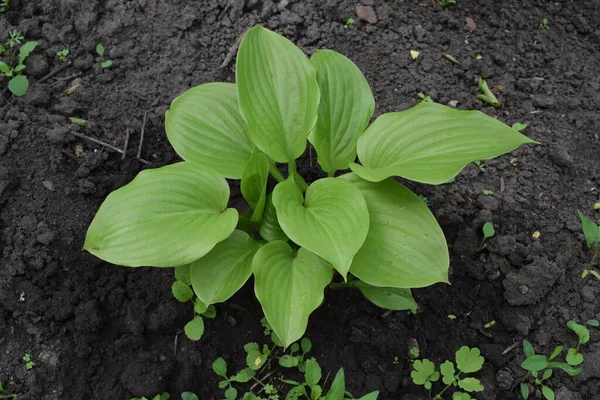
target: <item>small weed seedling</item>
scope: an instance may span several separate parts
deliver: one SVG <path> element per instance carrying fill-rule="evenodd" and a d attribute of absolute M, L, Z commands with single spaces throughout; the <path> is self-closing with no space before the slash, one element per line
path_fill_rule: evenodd
<path fill-rule="evenodd" d="M 473 164 L 475 164 L 478 168 L 480 171 L 480 172 L 484 173 L 486 171 L 486 167 L 485 164 L 481 161 L 474 161 Z"/>
<path fill-rule="evenodd" d="M 350 18 L 347 18 L 344 24 L 344 28 L 346 28 L 346 29 L 350 26 L 355 24 L 355 20 L 353 18 L 349 17 Z"/>
<path fill-rule="evenodd" d="M 181 395 L 181 400 L 199 400 L 198 396 L 191 392 L 182 392 Z M 171 399 L 171 395 L 167 392 L 163 392 L 163 393 L 157 395 L 151 398 L 153 399 L 150 400 L 169 400 Z M 132 398 L 129 400 L 149 400 L 145 397 L 134 397 L 136 398 Z"/>
<path fill-rule="evenodd" d="M 543 18 L 540 23 L 539 26 L 541 28 L 545 29 L 549 28 L 549 22 L 547 18 Z"/>
<path fill-rule="evenodd" d="M 25 366 L 27 370 L 29 370 L 33 369 L 36 364 L 36 363 L 32 361 L 31 356 L 29 353 L 25 353 L 25 354 L 22 359 L 25 361 Z"/>
<path fill-rule="evenodd" d="M 584 270 L 582 274 L 582 278 L 586 278 L 588 274 L 591 274 L 600 280 L 600 274 L 594 267 L 597 263 L 598 258 L 600 254 L 600 226 L 595 223 L 586 217 L 582 212 L 578 210 L 578 213 L 582 224 L 582 228 L 586 241 L 588 248 L 593 248 L 594 252 L 591 260 L 587 267 Z"/>
<path fill-rule="evenodd" d="M 476 95 L 476 98 L 494 107 L 499 108 L 501 105 L 499 101 L 492 91 L 490 90 L 486 81 L 480 76 L 478 79 L 479 85 L 479 89 L 481 93 Z"/>
<path fill-rule="evenodd" d="M 567 353 L 565 357 L 565 362 L 553 361 L 563 352 L 564 346 L 557 346 L 548 357 L 541 354 L 536 354 L 532 344 L 526 340 L 523 341 L 523 349 L 526 359 L 522 362 L 521 368 L 528 372 L 521 380 L 520 387 L 520 392 L 523 399 L 528 400 L 530 393 L 530 387 L 527 382 L 540 387 L 542 394 L 546 400 L 554 400 L 555 396 L 554 391 L 548 386 L 547 381 L 553 374 L 553 369 L 561 369 L 572 377 L 577 375 L 582 371 L 580 366 L 584 361 L 584 356 L 579 351 L 581 346 L 587 343 L 590 338 L 590 332 L 585 326 L 578 324 L 574 321 L 568 321 L 567 326 L 578 336 L 578 342 L 576 347 L 567 349 Z M 591 320 L 587 322 L 591 326 L 596 326 L 597 321 Z"/>
<path fill-rule="evenodd" d="M 516 130 L 520 132 L 521 131 L 522 131 L 528 127 L 528 126 L 529 125 L 517 122 L 511 126 L 511 128 Z"/>
<path fill-rule="evenodd" d="M 483 238 L 483 239 L 478 249 L 478 251 L 480 251 L 484 249 L 487 245 L 485 242 L 487 239 L 492 237 L 495 235 L 495 231 L 494 226 L 492 222 L 485 222 L 482 228 Z"/>
<path fill-rule="evenodd" d="M 227 363 L 223 358 L 219 358 L 213 363 L 212 368 L 215 373 L 223 379 L 219 384 L 219 388 L 225 390 L 224 396 L 226 400 L 234 400 L 238 398 L 238 389 L 232 385 L 237 384 L 243 384 L 252 380 L 256 383 L 242 396 L 242 400 L 278 400 L 283 398 L 283 392 L 287 392 L 284 399 L 293 400 L 301 400 L 351 399 L 355 398 L 345 391 L 345 381 L 343 368 L 339 370 L 331 385 L 329 392 L 323 397 L 323 387 L 319 384 L 322 377 L 322 371 L 317 361 L 313 358 L 305 359 L 307 353 L 311 350 L 312 344 L 307 338 L 302 338 L 300 344 L 294 342 L 290 347 L 290 352 L 280 357 L 276 355 L 277 349 L 282 347 L 276 343 L 270 348 L 266 344 L 261 347 L 256 343 L 249 343 L 244 346 L 246 353 L 246 367 L 234 375 L 228 375 L 227 370 Z M 304 378 L 303 382 L 282 378 L 273 381 L 270 377 L 277 371 L 272 369 L 271 361 L 278 357 L 280 366 L 287 368 L 297 368 Z M 359 400 L 376 400 L 379 392 L 372 392 Z M 256 393 L 252 390 L 257 386 L 261 386 Z M 302 354 L 296 354 L 301 350 Z"/>
<path fill-rule="evenodd" d="M 443 7 L 445 7 L 449 5 L 450 4 L 456 4 L 456 0 L 439 0 L 439 5 Z"/>
<path fill-rule="evenodd" d="M 112 66 L 113 62 L 109 60 L 104 59 L 105 49 L 105 48 L 102 44 L 98 44 L 96 47 L 96 52 L 99 57 L 101 60 L 101 67 L 104 69 L 110 68 Z"/>
<path fill-rule="evenodd" d="M 429 398 L 432 398 L 431 392 L 433 386 L 441 377 L 443 382 L 446 386 L 433 397 L 435 399 L 442 399 L 442 395 L 449 389 L 458 387 L 465 392 L 458 391 L 453 394 L 452 400 L 472 400 L 470 393 L 483 391 L 484 389 L 480 382 L 477 378 L 469 377 L 461 377 L 461 374 L 467 374 L 476 372 L 481 370 L 485 360 L 480 354 L 479 348 L 470 348 L 464 345 L 455 354 L 455 360 L 456 364 L 448 360 L 441 364 L 438 371 L 434 363 L 427 359 L 415 360 L 413 364 L 413 369 L 411 376 L 413 383 L 424 386 L 429 392 Z"/>
<path fill-rule="evenodd" d="M 331 50 L 317 50 L 310 59 L 288 39 L 258 25 L 248 30 L 241 39 L 236 59 L 236 83 L 208 83 L 191 88 L 175 98 L 165 116 L 167 138 L 184 161 L 156 169 L 143 170 L 133 181 L 109 195 L 90 224 L 83 248 L 103 260 L 126 266 L 189 266 L 191 286 L 202 307 L 226 301 L 253 276 L 254 292 L 272 329 L 286 348 L 303 337 L 311 314 L 323 303 L 325 288 L 333 282 L 360 282 L 360 291 L 377 306 L 389 304 L 388 297 L 411 299 L 410 288 L 448 282 L 449 255 L 447 241 L 432 213 L 414 193 L 391 177 L 397 176 L 423 183 L 446 184 L 474 160 L 489 159 L 534 142 L 501 122 L 478 111 L 461 110 L 425 101 L 407 110 L 383 114 L 370 124 L 376 103 L 364 75 L 351 60 Z M 307 183 L 297 169 L 296 159 L 305 152 L 309 141 L 316 150 L 318 162 L 327 176 Z M 240 180 L 240 191 L 247 204 L 239 209 L 229 207 L 231 190 L 227 178 Z"/>
<path fill-rule="evenodd" d="M 56 54 L 58 58 L 62 63 L 66 63 L 68 61 L 68 57 L 70 53 L 70 49 L 66 48 L 56 52 Z"/>
<path fill-rule="evenodd" d="M 8 88 L 14 96 L 24 96 L 29 87 L 29 79 L 23 74 L 26 67 L 24 63 L 27 58 L 34 50 L 37 46 L 39 42 L 33 41 L 22 43 L 24 37 L 20 31 L 12 30 L 9 33 L 9 38 L 4 45 L 0 44 L 0 56 L 6 56 L 5 61 L 0 61 L 0 77 L 4 76 L 9 79 L 8 84 Z"/>
<path fill-rule="evenodd" d="M 484 191 L 483 189 L 483 194 L 487 196 L 492 196 L 494 193 L 494 191 L 485 189 Z"/>
<path fill-rule="evenodd" d="M 213 304 L 207 306 L 204 302 L 194 295 L 194 291 L 191 287 L 190 266 L 186 265 L 175 268 L 175 281 L 172 285 L 172 292 L 174 297 L 180 302 L 184 302 L 192 301 L 193 305 L 194 315 L 193 319 L 185 325 L 184 330 L 185 335 L 192 341 L 196 341 L 200 340 L 204 333 L 204 322 L 203 317 L 212 318 L 216 317 L 216 310 Z"/>
<path fill-rule="evenodd" d="M 0 399 L 10 399 L 16 397 L 16 395 L 14 394 L 9 393 L 4 387 L 3 383 L 0 380 Z"/>
<path fill-rule="evenodd" d="M 8 11 L 9 7 L 9 0 L 0 0 L 0 13 L 4 13 Z"/>

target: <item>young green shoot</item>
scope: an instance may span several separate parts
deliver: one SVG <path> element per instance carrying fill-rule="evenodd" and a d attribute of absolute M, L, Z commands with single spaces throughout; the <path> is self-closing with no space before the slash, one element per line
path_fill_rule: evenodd
<path fill-rule="evenodd" d="M 9 0 L 0 0 L 0 14 L 3 13 L 7 12 L 9 8 Z"/>
<path fill-rule="evenodd" d="M 12 394 L 5 389 L 3 384 L 1 380 L 0 383 L 0 399 L 11 399 L 16 397 L 16 394 Z"/>
<path fill-rule="evenodd" d="M 30 370 L 34 368 L 36 364 L 34 361 L 33 363 L 30 353 L 25 353 L 25 354 L 22 359 L 25 361 L 25 368 L 28 370 Z"/>
<path fill-rule="evenodd" d="M 485 189 L 484 191 L 483 189 L 483 194 L 487 196 L 492 196 L 494 193 L 494 191 Z"/>
<path fill-rule="evenodd" d="M 112 66 L 113 62 L 110 60 L 106 60 L 104 57 L 105 53 L 105 49 L 104 45 L 100 44 L 99 43 L 96 47 L 96 52 L 99 57 L 101 61 L 101 67 L 104 69 L 110 68 Z"/>
<path fill-rule="evenodd" d="M 15 96 L 24 96 L 29 87 L 29 81 L 25 74 L 25 61 L 38 45 L 38 42 L 32 41 L 22 43 L 24 37 L 20 31 L 12 30 L 9 33 L 9 38 L 4 45 L 0 44 L 0 56 L 6 56 L 5 61 L 0 61 L 0 77 L 8 78 L 8 90 Z"/>
<path fill-rule="evenodd" d="M 582 278 L 586 278 L 590 274 L 591 274 L 600 280 L 600 273 L 594 268 L 597 264 L 597 261 L 600 254 L 600 226 L 588 218 L 578 209 L 578 214 L 582 224 L 582 228 L 586 242 L 588 248 L 593 249 L 593 254 L 591 260 L 588 265 L 584 270 L 582 274 Z"/>
<path fill-rule="evenodd" d="M 56 53 L 57 56 L 59 60 L 63 63 L 67 63 L 69 54 L 70 54 L 70 50 L 68 48 L 64 48 Z"/>
<path fill-rule="evenodd" d="M 549 22 L 547 18 L 543 18 L 540 23 L 539 26 L 541 28 L 545 29 L 549 28 Z"/>
<path fill-rule="evenodd" d="M 486 167 L 484 163 L 481 161 L 478 160 L 473 162 L 478 168 L 480 171 L 480 172 L 484 173 L 486 171 Z"/>
<path fill-rule="evenodd" d="M 438 370 L 433 362 L 427 359 L 417 360 L 413 361 L 413 370 L 411 373 L 411 377 L 414 383 L 422 386 L 429 391 L 429 398 L 442 399 L 442 395 L 450 388 L 458 387 L 460 390 L 453 395 L 453 399 L 471 399 L 470 393 L 477 392 L 482 392 L 484 388 L 479 380 L 473 377 L 463 377 L 462 374 L 467 374 L 474 373 L 481 370 L 485 361 L 478 348 L 470 348 L 463 345 L 455 354 L 455 363 L 448 360 L 441 364 Z M 434 396 L 431 395 L 432 387 L 441 379 L 445 386 Z"/>
<path fill-rule="evenodd" d="M 477 251 L 481 251 L 488 245 L 484 242 L 489 238 L 493 237 L 495 234 L 495 229 L 493 223 L 488 221 L 484 223 L 483 228 L 482 226 L 483 239 Z"/>
<path fill-rule="evenodd" d="M 355 20 L 351 17 L 350 17 L 345 20 L 344 27 L 346 29 L 350 26 L 355 24 Z"/>
<path fill-rule="evenodd" d="M 456 4 L 456 0 L 439 0 L 439 5 L 443 7 L 445 7 L 449 5 L 450 4 Z"/>
<path fill-rule="evenodd" d="M 486 81 L 480 76 L 478 79 L 479 85 L 479 89 L 481 93 L 476 95 L 476 98 L 494 107 L 499 108 L 501 105 L 499 101 L 492 91 L 490 90 Z"/>

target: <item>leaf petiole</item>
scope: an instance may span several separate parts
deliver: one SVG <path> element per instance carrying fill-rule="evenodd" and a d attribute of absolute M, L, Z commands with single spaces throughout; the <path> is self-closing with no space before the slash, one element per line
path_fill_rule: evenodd
<path fill-rule="evenodd" d="M 269 160 L 269 171 L 272 176 L 279 182 L 281 182 L 285 181 L 285 177 L 283 175 L 279 170 L 277 167 L 275 162 L 271 160 Z"/>
<path fill-rule="evenodd" d="M 295 160 L 293 160 L 288 163 L 288 176 L 290 176 L 294 174 L 296 172 L 297 168 Z"/>

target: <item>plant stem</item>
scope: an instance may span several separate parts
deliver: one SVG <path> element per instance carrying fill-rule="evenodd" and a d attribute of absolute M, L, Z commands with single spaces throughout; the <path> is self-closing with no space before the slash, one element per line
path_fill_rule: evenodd
<path fill-rule="evenodd" d="M 274 161 L 269 163 L 269 171 L 272 176 L 279 182 L 285 181 L 285 177 L 283 175 L 279 170 L 277 167 L 275 162 Z"/>
<path fill-rule="evenodd" d="M 330 171 L 332 172 L 328 172 L 328 177 L 334 177 L 336 172 L 337 171 Z"/>
<path fill-rule="evenodd" d="M 342 289 L 348 286 L 347 285 L 347 284 L 343 282 L 335 283 L 336 282 L 329 284 L 330 289 L 336 290 L 338 289 Z"/>
<path fill-rule="evenodd" d="M 293 175 L 296 172 L 297 168 L 295 160 L 291 160 L 293 161 L 288 162 L 288 177 Z"/>
<path fill-rule="evenodd" d="M 600 244 L 598 244 L 595 246 L 595 250 L 592 258 L 589 264 L 588 268 L 592 268 L 596 263 L 596 260 L 600 254 Z"/>

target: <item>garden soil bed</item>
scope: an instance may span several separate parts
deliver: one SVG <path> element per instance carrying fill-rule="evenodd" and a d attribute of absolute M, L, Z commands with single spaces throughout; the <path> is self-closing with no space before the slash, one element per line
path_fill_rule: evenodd
<path fill-rule="evenodd" d="M 130 269 L 106 264 L 81 250 L 87 227 L 106 194 L 130 181 L 145 165 L 136 159 L 142 129 L 141 158 L 158 167 L 178 160 L 166 139 L 162 118 L 172 99 L 191 86 L 212 81 L 234 81 L 234 45 L 246 29 L 258 23 L 287 36 L 309 54 L 322 47 L 346 54 L 363 70 L 377 100 L 376 114 L 413 107 L 420 91 L 443 104 L 455 102 L 460 109 L 479 109 L 510 124 L 520 122 L 530 125 L 523 133 L 540 142 L 485 163 L 485 172 L 470 164 L 452 183 L 436 187 L 407 183 L 416 192 L 426 196 L 447 237 L 451 255 L 450 284 L 413 290 L 420 309 L 416 315 L 400 312 L 384 313 L 353 291 L 328 291 L 325 302 L 312 316 L 307 333 L 325 373 L 345 367 L 348 388 L 356 395 L 380 389 L 380 399 L 419 399 L 426 393 L 411 383 L 406 341 L 416 338 L 423 356 L 441 363 L 463 345 L 479 346 L 487 362 L 479 375 L 486 389 L 479 399 L 516 399 L 522 353 L 520 345 L 503 355 L 504 350 L 527 337 L 539 351 L 549 352 L 558 344 L 575 345 L 576 337 L 565 327 L 568 320 L 600 319 L 600 281 L 579 277 L 592 255 L 585 245 L 576 210 L 581 209 L 598 222 L 600 214 L 591 210 L 600 193 L 600 8 L 594 0 L 548 2 L 540 0 L 460 0 L 444 9 L 426 0 L 364 0 L 378 15 L 375 24 L 359 20 L 354 0 L 234 0 L 230 1 L 160 0 L 69 0 L 39 1 L 11 0 L 9 13 L 0 15 L 0 37 L 13 27 L 40 44 L 27 63 L 32 85 L 27 95 L 0 107 L 0 379 L 20 400 L 89 399 L 121 399 L 164 392 L 194 391 L 203 399 L 223 398 L 210 364 L 220 355 L 237 367 L 244 365 L 243 345 L 250 341 L 266 342 L 259 321 L 262 315 L 250 283 L 230 301 L 217 307 L 218 317 L 208 321 L 204 338 L 195 344 L 179 333 L 192 315 L 191 306 L 174 301 L 170 289 L 173 278 L 172 269 Z M 600 331 L 592 329 L 592 341 L 582 349 L 586 359 L 583 373 L 576 378 L 557 371 L 550 381 L 560 399 L 600 399 Z M 496 110 L 476 100 L 478 75 L 485 78 L 504 104 Z M 84 134 L 122 149 L 129 131 L 127 158 L 70 133 Z M 478 252 L 483 222 L 493 221 L 497 230 L 486 249 Z M 52 78 L 36 82 L 62 65 L 55 53 L 69 47 L 71 63 Z M 103 71 L 95 52 L 96 44 L 103 43 L 114 66 Z M 302 163 L 304 171 L 315 176 L 317 158 L 309 152 Z M 72 115 L 90 121 L 85 129 L 67 123 Z M 36 367 L 27 371 L 22 356 L 30 352 Z M 82 86 L 70 97 L 65 92 L 80 77 Z M 466 17 L 474 19 L 476 29 L 467 28 Z M 461 65 L 452 64 L 443 54 L 451 54 Z M 344 28 L 346 18 L 353 17 L 357 23 Z M 419 50 L 420 56 L 413 61 L 409 50 Z M 548 28 L 538 26 L 547 17 Z"/>

